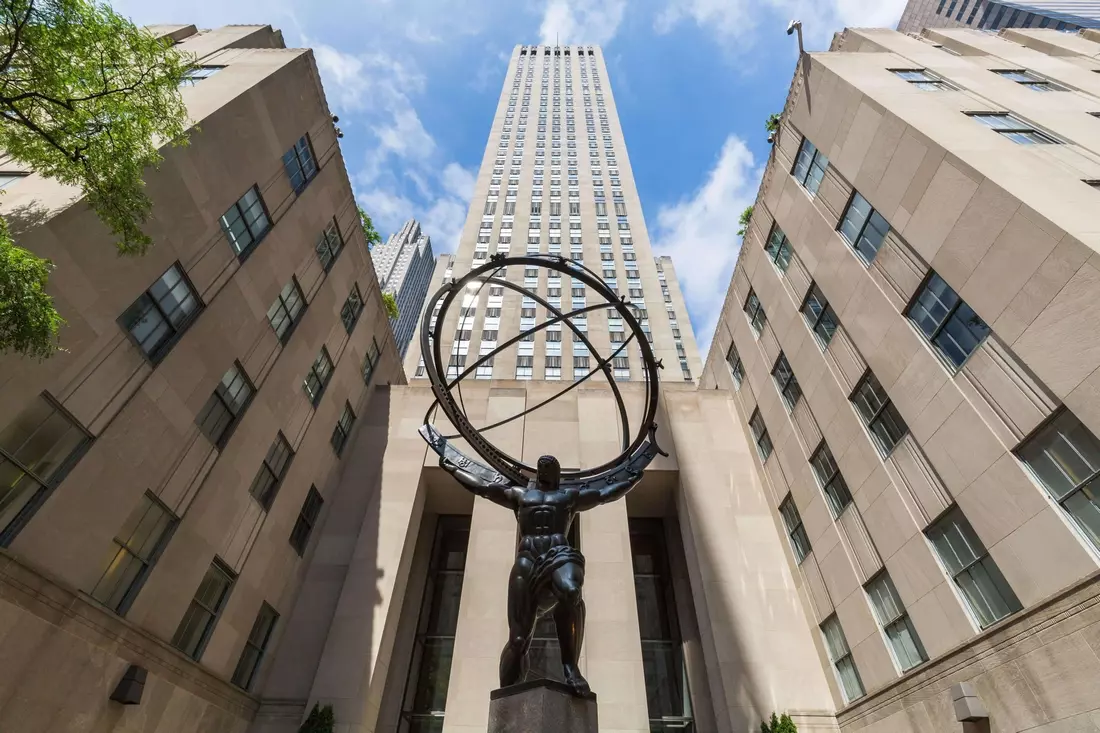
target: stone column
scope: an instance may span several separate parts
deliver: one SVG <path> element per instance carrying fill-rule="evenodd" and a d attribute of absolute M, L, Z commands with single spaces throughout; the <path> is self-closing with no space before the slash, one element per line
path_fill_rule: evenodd
<path fill-rule="evenodd" d="M 373 472 L 364 475 L 344 474 L 341 483 L 354 482 L 356 489 L 371 495 L 358 535 L 345 535 L 343 548 L 336 543 L 326 552 L 346 552 L 354 541 L 345 577 L 309 697 L 307 709 L 315 702 L 333 705 L 339 733 L 359 733 L 375 729 L 396 630 L 403 607 L 410 566 L 422 522 L 424 499 L 422 473 L 427 447 L 414 428 L 432 398 L 429 390 L 393 387 L 387 440 L 383 446 L 372 445 L 375 457 Z"/>
<path fill-rule="evenodd" d="M 581 548 L 586 558 L 584 594 L 587 616 L 582 669 L 598 699 L 599 729 L 601 733 L 649 733 L 648 713 L 627 517 L 626 502 L 621 500 L 592 510 L 581 515 Z"/>
<path fill-rule="evenodd" d="M 832 697 L 766 495 L 753 466 L 753 453 L 744 428 L 736 419 L 725 392 L 669 392 L 665 398 L 681 475 L 677 507 L 706 664 L 718 730 L 734 733 L 758 729 L 761 720 L 774 710 L 801 714 L 800 731 L 834 730 Z"/>

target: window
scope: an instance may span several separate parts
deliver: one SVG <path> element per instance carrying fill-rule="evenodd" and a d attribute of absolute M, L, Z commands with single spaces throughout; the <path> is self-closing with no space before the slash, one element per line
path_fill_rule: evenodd
<path fill-rule="evenodd" d="M 926 91 L 941 91 L 953 89 L 953 87 L 948 84 L 941 78 L 929 72 L 925 69 L 893 69 L 892 72 L 900 78 L 908 82 L 917 88 Z"/>
<path fill-rule="evenodd" d="M 219 559 L 215 558 L 198 588 L 193 599 L 173 637 L 172 644 L 196 661 L 200 659 L 235 580 L 235 576 Z"/>
<path fill-rule="evenodd" d="M 973 119 L 991 128 L 1000 134 L 1019 144 L 1059 144 L 1060 141 L 1047 134 L 1041 132 L 1029 124 L 1008 113 L 966 113 Z"/>
<path fill-rule="evenodd" d="M 809 193 L 816 194 L 825 171 L 829 163 L 827 157 L 818 150 L 808 139 L 804 138 L 798 153 L 792 174 Z"/>
<path fill-rule="evenodd" d="M 30 174 L 26 172 L 16 171 L 2 171 L 0 174 L 0 190 L 6 189 L 13 184 L 21 180 Z"/>
<path fill-rule="evenodd" d="M 946 569 L 961 593 L 979 626 L 983 629 L 1019 610 L 1021 604 L 960 509 L 956 506 L 926 530 L 927 535 Z"/>
<path fill-rule="evenodd" d="M 340 231 L 334 219 L 326 227 L 321 234 L 315 247 L 318 258 L 325 272 L 330 271 L 344 245 Z"/>
<path fill-rule="evenodd" d="M 282 290 L 268 311 L 268 320 L 280 341 L 285 344 L 289 339 L 293 330 L 305 308 L 304 298 L 296 279 L 292 276 L 291 280 Z"/>
<path fill-rule="evenodd" d="M 335 427 L 332 435 L 330 441 L 332 447 L 337 456 L 340 456 L 356 419 L 356 416 L 350 404 L 346 402 L 345 407 Z"/>
<path fill-rule="evenodd" d="M 299 556 L 303 556 L 313 529 L 316 524 L 324 501 L 315 486 L 311 486 L 291 533 L 289 542 Z"/>
<path fill-rule="evenodd" d="M 279 488 L 293 458 L 294 454 L 286 438 L 280 430 L 269 450 L 250 488 L 250 493 L 266 511 L 270 510 Z"/>
<path fill-rule="evenodd" d="M 186 70 L 181 79 L 180 86 L 194 86 L 200 81 L 213 75 L 225 67 L 219 66 L 200 66 L 192 68 Z"/>
<path fill-rule="evenodd" d="M 773 380 L 789 413 L 793 410 L 802 395 L 801 389 L 790 365 L 784 354 L 780 352 L 772 371 Z"/>
<path fill-rule="evenodd" d="M 628 523 L 635 592 L 643 661 L 643 666 L 650 730 L 654 733 L 672 733 L 676 731 L 694 731 L 690 691 L 678 616 L 674 582 L 669 563 L 669 553 L 665 543 L 666 529 L 663 519 L 629 518 Z"/>
<path fill-rule="evenodd" d="M 470 516 L 443 516 L 438 518 L 416 630 L 401 715 L 404 733 L 427 733 L 441 730 L 447 701 L 452 659 L 459 616 L 459 607 L 470 532 Z"/>
<path fill-rule="evenodd" d="M 772 444 L 762 417 L 758 409 L 756 409 L 750 419 L 749 424 L 761 461 L 765 462 L 772 453 Z"/>
<path fill-rule="evenodd" d="M 809 460 L 819 485 L 825 494 L 828 503 L 834 518 L 838 518 L 853 499 L 827 444 L 824 440 Z"/>
<path fill-rule="evenodd" d="M 1011 81 L 1013 81 L 1035 91 L 1047 92 L 1052 91 L 1067 91 L 1065 88 L 1044 78 L 1025 70 L 991 70 L 996 74 Z"/>
<path fill-rule="evenodd" d="M 1100 468 L 1100 440 L 1069 411 L 1063 411 L 1019 448 L 1017 453 L 1036 479 L 1073 519 L 1084 535 L 1100 550 L 1100 494 L 1097 479 Z"/>
<path fill-rule="evenodd" d="M 903 673 L 927 660 L 927 655 L 888 574 L 884 571 L 880 574 L 865 587 L 879 626 L 887 640 L 896 664 Z"/>
<path fill-rule="evenodd" d="M 842 219 L 839 230 L 844 237 L 853 247 L 864 263 L 869 265 L 875 258 L 889 230 L 889 225 L 883 217 L 871 207 L 870 203 L 859 193 L 855 191 Z"/>
<path fill-rule="evenodd" d="M 820 627 L 829 659 L 834 668 L 836 676 L 846 702 L 850 702 L 863 696 L 865 692 L 851 653 L 838 618 L 834 612 Z"/>
<path fill-rule="evenodd" d="M 249 690 L 262 660 L 275 625 L 279 617 L 275 610 L 265 602 L 263 603 L 248 637 L 241 655 L 232 677 L 232 682 L 243 689 Z"/>
<path fill-rule="evenodd" d="M 831 341 L 839 325 L 835 312 L 828 304 L 819 287 L 812 283 L 801 310 L 805 321 L 814 334 L 820 347 L 823 351 Z"/>
<path fill-rule="evenodd" d="M 324 390 L 332 375 L 333 364 L 326 349 L 323 345 L 303 384 L 304 389 L 312 405 L 316 407 L 320 400 Z"/>
<path fill-rule="evenodd" d="M 246 257 L 272 226 L 257 187 L 253 186 L 220 217 L 220 224 L 235 253 L 242 259 Z"/>
<path fill-rule="evenodd" d="M 91 593 L 94 598 L 120 615 L 124 615 L 136 596 L 175 528 L 178 520 L 152 493 L 146 493 L 139 504 L 126 520 L 113 542 L 105 562 L 105 570 Z"/>
<path fill-rule="evenodd" d="M 283 157 L 283 164 L 293 189 L 296 193 L 300 194 L 306 186 L 317 174 L 317 165 L 311 147 L 308 135 L 303 135 Z"/>
<path fill-rule="evenodd" d="M 239 363 L 235 363 L 225 374 L 197 418 L 200 429 L 215 446 L 220 449 L 224 447 L 255 393 L 252 384 Z"/>
<path fill-rule="evenodd" d="M 766 322 L 766 314 L 759 300 L 754 291 L 750 290 L 744 308 L 745 312 L 754 332 L 758 336 L 761 334 L 763 327 Z M 669 315 L 670 319 L 675 319 L 674 313 L 669 310 Z"/>
<path fill-rule="evenodd" d="M 357 283 L 353 283 L 352 289 L 343 306 L 341 312 L 341 320 L 348 334 L 351 334 L 364 307 L 362 299 Z"/>
<path fill-rule="evenodd" d="M 148 358 L 155 363 L 162 359 L 194 320 L 202 306 L 197 295 L 178 263 L 173 265 L 119 317 L 119 324 L 127 330 L 133 340 Z"/>
<path fill-rule="evenodd" d="M 765 250 L 768 254 L 774 265 L 780 272 L 786 272 L 792 257 L 793 250 L 788 239 L 778 225 L 774 225 L 768 240 L 765 245 Z"/>
<path fill-rule="evenodd" d="M 585 355 L 573 355 L 573 365 L 574 369 L 580 369 L 587 370 L 589 367 L 589 356 Z"/>
<path fill-rule="evenodd" d="M 873 438 L 880 453 L 883 457 L 887 456 L 906 433 L 908 429 L 889 397 L 872 372 L 868 371 L 851 398 L 860 416 Z"/>
<path fill-rule="evenodd" d="M 963 364 L 989 333 L 989 327 L 957 294 L 938 274 L 932 272 L 906 314 L 910 319 L 943 356 L 957 368 Z"/>
<path fill-rule="evenodd" d="M 740 389 L 742 383 L 744 378 L 744 367 L 741 359 L 736 349 L 736 346 L 731 343 L 730 347 L 726 355 L 726 359 L 736 389 Z"/>
<path fill-rule="evenodd" d="M 802 562 L 812 549 L 806 532 L 792 496 L 789 494 L 780 505 L 779 509 L 784 522 L 792 550 L 798 563 Z"/>
<path fill-rule="evenodd" d="M 380 359 L 380 348 L 376 338 L 372 336 L 372 345 L 370 350 L 365 354 L 363 368 L 362 370 L 364 383 L 369 384 Z"/>

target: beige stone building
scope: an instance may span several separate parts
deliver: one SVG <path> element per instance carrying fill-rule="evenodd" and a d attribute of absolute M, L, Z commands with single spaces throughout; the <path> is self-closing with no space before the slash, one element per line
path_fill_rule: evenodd
<path fill-rule="evenodd" d="M 987 709 L 993 731 L 1095 731 L 1100 729 L 1100 573 L 1100 497 L 1094 484 L 1100 464 L 1100 241 L 1095 213 L 1100 201 L 1100 34 L 1027 29 L 926 31 L 920 39 L 885 30 L 850 29 L 837 36 L 830 51 L 806 56 L 790 88 L 777 145 L 772 152 L 701 382 L 700 393 L 731 392 L 739 423 L 756 443 L 753 460 L 788 556 L 844 731 L 960 731 L 949 688 L 968 681 Z"/>
<path fill-rule="evenodd" d="M 374 402 L 374 385 L 404 381 L 312 52 L 285 48 L 280 33 L 267 26 L 233 26 L 202 32 L 191 26 L 164 26 L 152 30 L 171 37 L 201 64 L 182 91 L 191 119 L 200 126 L 187 147 L 167 148 L 162 168 L 146 177 L 154 209 L 147 229 L 156 244 L 144 257 L 119 258 L 108 231 L 72 190 L 35 174 L 5 166 L 3 209 L 21 245 L 56 263 L 49 289 L 66 323 L 60 334 L 63 352 L 41 362 L 5 355 L 0 363 L 0 731 L 245 731 L 259 704 L 254 694 L 268 653 L 279 641 L 317 538 L 313 529 L 330 513 L 348 431 Z M 124 706 L 108 699 L 130 664 L 149 673 L 140 705 Z"/>

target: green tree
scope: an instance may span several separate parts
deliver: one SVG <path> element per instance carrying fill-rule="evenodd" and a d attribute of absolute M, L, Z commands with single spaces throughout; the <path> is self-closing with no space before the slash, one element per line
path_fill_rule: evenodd
<path fill-rule="evenodd" d="M 773 134 L 779 130 L 781 117 L 779 113 L 773 113 L 766 119 L 766 131 Z"/>
<path fill-rule="evenodd" d="M 785 713 L 780 717 L 773 712 L 771 716 L 770 723 L 766 722 L 761 722 L 761 733 L 797 733 L 797 727 L 792 720 L 789 715 Z"/>
<path fill-rule="evenodd" d="M 321 709 L 318 703 L 315 703 L 308 716 L 299 729 L 299 733 L 333 733 L 335 724 L 334 713 L 331 705 L 326 705 Z"/>
<path fill-rule="evenodd" d="M 387 315 L 391 319 L 396 319 L 399 317 L 400 313 L 394 294 L 387 291 L 382 291 L 382 298 Z"/>
<path fill-rule="evenodd" d="M 163 160 L 157 148 L 166 143 L 183 144 L 188 115 L 178 88 L 191 62 L 172 48 L 166 39 L 158 39 L 95 0 L 3 0 L 0 4 L 0 147 L 14 160 L 41 174 L 78 189 L 84 200 L 116 237 L 120 254 L 141 254 L 153 243 L 142 227 L 151 212 L 151 202 L 144 190 L 143 172 Z M 0 352 L 11 350 L 41 358 L 54 352 L 60 318 L 42 286 L 51 264 L 16 246 L 8 236 L 5 240 L 0 279 L 18 292 L 38 294 L 19 305 L 9 305 L 7 292 L 0 311 Z"/>
<path fill-rule="evenodd" d="M 739 223 L 740 227 L 737 233 L 742 238 L 746 235 L 753 213 L 753 206 L 751 205 L 744 209 L 739 218 Z"/>
<path fill-rule="evenodd" d="M 381 235 L 376 231 L 371 218 L 362 207 L 358 207 L 358 211 L 365 239 L 369 250 L 382 241 Z"/>
<path fill-rule="evenodd" d="M 46 358 L 56 350 L 57 336 L 61 321 L 45 288 L 52 264 L 16 246 L 10 236 L 6 221 L 0 216 L 0 353 L 10 350 L 33 357 Z"/>

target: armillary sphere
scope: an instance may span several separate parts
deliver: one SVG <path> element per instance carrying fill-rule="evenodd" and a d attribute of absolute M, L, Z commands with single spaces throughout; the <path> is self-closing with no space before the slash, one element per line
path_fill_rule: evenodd
<path fill-rule="evenodd" d="M 474 474 L 490 480 L 506 479 L 518 485 L 526 485 L 536 475 L 536 469 L 495 446 L 483 437 L 482 432 L 508 424 L 550 403 L 602 371 L 616 400 L 622 428 L 622 449 L 618 457 L 598 466 L 562 471 L 561 484 L 613 483 L 624 480 L 633 472 L 641 472 L 658 453 L 666 455 L 657 445 L 655 419 L 658 402 L 658 362 L 635 314 L 635 306 L 620 297 L 594 273 L 579 263 L 556 255 L 536 254 L 510 257 L 498 254 L 460 278 L 444 285 L 430 300 L 425 309 L 420 335 L 424 367 L 436 399 L 426 413 L 421 435 L 438 454 Z M 510 417 L 480 428 L 475 427 L 467 417 L 462 395 L 462 381 L 497 354 L 528 336 L 556 324 L 565 324 L 594 357 L 596 365 L 583 377 L 567 384 L 558 393 Z M 441 336 L 446 314 L 456 298 L 467 292 L 478 294 L 487 283 L 505 288 L 531 299 L 548 312 L 548 318 L 499 345 L 448 381 L 441 346 Z M 581 282 L 598 296 L 599 302 L 565 313 L 535 293 L 504 278 L 505 268 L 512 266 L 550 270 Z M 611 369 L 612 359 L 622 354 L 633 341 L 639 345 L 645 379 L 645 410 L 637 430 L 632 433 L 625 403 Z M 601 358 L 586 331 L 579 328 L 571 319 L 610 307 L 618 312 L 629 330 L 629 335 L 607 358 Z M 442 435 L 430 422 L 437 405 L 458 432 L 454 435 Z M 465 439 L 488 465 L 482 464 L 459 451 L 450 441 L 460 437 Z M 441 303 L 434 325 L 431 321 L 436 306 Z"/>

